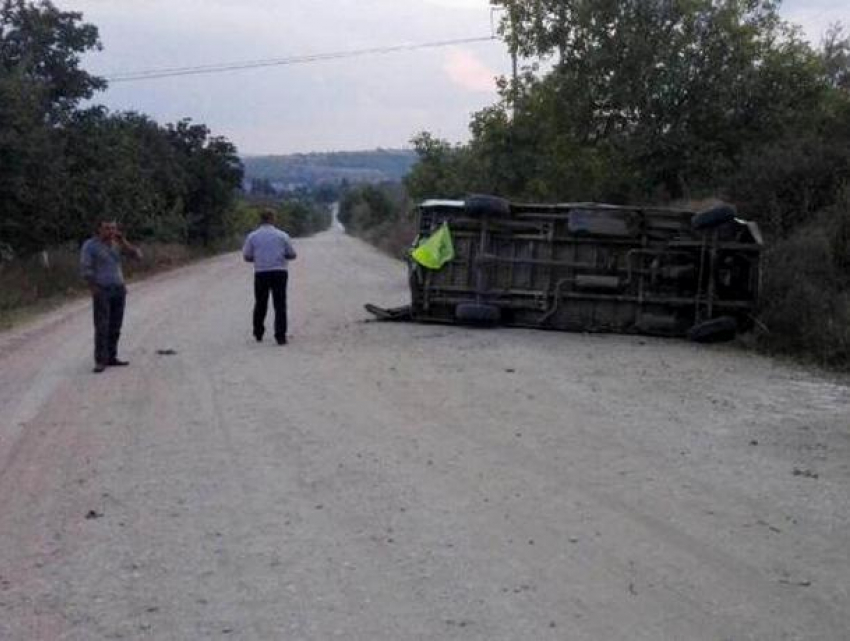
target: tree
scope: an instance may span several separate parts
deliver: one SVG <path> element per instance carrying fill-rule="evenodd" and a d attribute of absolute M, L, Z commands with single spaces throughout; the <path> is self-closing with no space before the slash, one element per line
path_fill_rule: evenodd
<path fill-rule="evenodd" d="M 825 35 L 822 44 L 824 64 L 826 76 L 831 86 L 846 91 L 850 91 L 850 36 L 846 35 L 844 27 L 840 22 L 830 26 Z"/>
<path fill-rule="evenodd" d="M 90 234 L 95 221 L 108 217 L 118 219 L 136 237 L 207 244 L 228 234 L 231 225 L 225 218 L 242 179 L 242 167 L 233 145 L 223 138 L 212 136 L 206 127 L 185 121 L 164 128 L 146 116 L 135 113 L 110 113 L 103 107 L 80 108 L 80 103 L 105 86 L 105 82 L 80 68 L 80 56 L 87 51 L 100 48 L 96 26 L 83 23 L 81 13 L 59 11 L 49 0 L 0 0 L 0 244 L 5 254 L 30 252 Z"/>
<path fill-rule="evenodd" d="M 42 92 L 18 73 L 0 73 L 0 243 L 12 248 L 16 252 L 27 252 L 42 246 L 46 243 L 61 237 L 55 218 L 62 208 L 64 188 L 66 184 L 61 142 L 45 120 L 42 108 Z"/>
<path fill-rule="evenodd" d="M 19 251 L 27 252 L 64 238 L 62 219 L 68 183 L 64 154 L 64 125 L 80 100 L 91 97 L 94 91 L 104 86 L 104 82 L 82 70 L 79 65 L 80 54 L 99 47 L 97 28 L 81 22 L 81 14 L 60 11 L 47 1 L 33 3 L 22 0 L 3 0 L 0 4 L 0 242 Z"/>
<path fill-rule="evenodd" d="M 446 141 L 433 137 L 429 132 L 421 132 L 411 140 L 419 160 L 404 179 L 404 183 L 410 194 L 415 199 L 442 197 L 446 198 L 463 196 L 468 189 L 464 183 L 468 177 L 463 169 L 463 156 L 466 152 L 460 147 L 454 147 Z"/>
<path fill-rule="evenodd" d="M 222 137 L 211 137 L 209 129 L 203 125 L 196 125 L 187 119 L 167 127 L 168 136 L 186 172 L 186 198 L 185 202 L 188 225 L 188 241 L 205 245 L 222 236 L 226 227 L 225 214 L 234 202 L 234 191 L 241 186 L 243 178 L 243 168 L 234 145 Z"/>
<path fill-rule="evenodd" d="M 560 162 L 579 156 L 581 165 L 594 167 L 590 176 L 606 176 L 617 170 L 631 187 L 606 179 L 590 192 L 610 192 L 619 197 L 650 196 L 660 191 L 673 198 L 692 195 L 720 183 L 733 172 L 743 150 L 794 126 L 822 101 L 825 85 L 818 72 L 818 56 L 800 39 L 798 31 L 779 19 L 772 0 L 672 0 L 664 2 L 597 0 L 493 0 L 508 11 L 502 30 L 507 41 L 525 56 L 554 57 L 552 71 L 541 78 L 529 73 L 520 78 L 520 86 L 504 90 L 501 119 L 511 119 L 514 148 L 517 138 L 526 140 L 555 168 L 573 172 L 575 168 Z"/>
<path fill-rule="evenodd" d="M 0 7 L 0 73 L 17 75 L 39 89 L 45 111 L 55 121 L 69 115 L 80 101 L 91 98 L 95 91 L 105 88 L 105 81 L 88 73 L 80 67 L 80 57 L 84 52 L 101 49 L 97 27 L 82 22 L 82 13 L 60 11 L 48 0 L 33 2 L 25 0 L 2 0 Z"/>
<path fill-rule="evenodd" d="M 165 130 L 148 117 L 133 112 L 109 114 L 103 106 L 75 112 L 69 122 L 66 133 L 66 158 L 70 183 L 66 206 L 64 211 L 66 232 L 73 237 L 84 237 L 92 228 L 93 223 L 104 218 L 115 218 L 136 237 L 183 242 L 186 238 L 186 222 L 183 209 L 186 196 L 187 173 Z"/>

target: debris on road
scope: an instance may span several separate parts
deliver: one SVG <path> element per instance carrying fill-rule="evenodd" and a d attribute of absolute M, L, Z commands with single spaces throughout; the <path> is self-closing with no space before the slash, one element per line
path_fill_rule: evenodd
<path fill-rule="evenodd" d="M 805 478 L 818 479 L 820 475 L 808 469 L 794 468 L 793 473 L 794 476 L 800 476 Z"/>

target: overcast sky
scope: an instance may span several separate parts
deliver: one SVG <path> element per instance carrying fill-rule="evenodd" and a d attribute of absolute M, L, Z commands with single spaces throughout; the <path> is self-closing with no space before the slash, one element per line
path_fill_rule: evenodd
<path fill-rule="evenodd" d="M 114 84 L 96 100 L 112 109 L 143 111 L 163 123 L 190 117 L 233 141 L 244 154 L 366 149 L 407 146 L 412 135 L 424 129 L 454 141 L 467 139 L 470 114 L 495 101 L 494 78 L 509 72 L 510 60 L 502 42 L 496 41 L 451 47 L 217 74 Z M 61 9 L 82 11 L 86 20 L 98 26 L 105 50 L 87 57 L 84 64 L 93 73 L 104 75 L 142 70 L 256 60 L 485 36 L 491 33 L 491 12 L 488 0 L 54 0 Z M 801 25 L 816 43 L 829 23 L 839 20 L 850 24 L 850 0 L 786 0 L 782 10 L 785 17 Z"/>

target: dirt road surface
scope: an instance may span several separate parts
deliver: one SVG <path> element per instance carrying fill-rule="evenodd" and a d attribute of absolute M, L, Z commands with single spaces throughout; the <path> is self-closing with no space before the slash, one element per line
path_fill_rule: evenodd
<path fill-rule="evenodd" d="M 88 303 L 83 300 L 0 337 L 0 639 L 68 639 L 471 640 L 637 640 L 850 639 L 850 390 L 845 383 L 727 347 L 705 348 L 675 340 L 364 322 L 363 302 L 392 305 L 408 299 L 402 265 L 337 231 L 298 242 L 300 254 L 290 277 L 292 342 L 286 347 L 252 341 L 249 324 L 251 274 L 237 255 L 227 255 L 131 286 L 122 352 L 132 367 L 91 375 L 91 323 Z"/>

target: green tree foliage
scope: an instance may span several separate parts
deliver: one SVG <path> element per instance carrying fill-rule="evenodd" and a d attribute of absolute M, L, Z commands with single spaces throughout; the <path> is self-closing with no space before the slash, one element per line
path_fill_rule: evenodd
<path fill-rule="evenodd" d="M 182 165 L 186 170 L 186 185 L 185 202 L 188 230 L 188 240 L 206 245 L 225 234 L 225 214 L 232 205 L 236 189 L 242 184 L 243 170 L 234 145 L 222 137 L 211 137 L 209 129 L 203 125 L 193 125 L 188 119 L 167 127 L 167 137 L 175 149 Z"/>
<path fill-rule="evenodd" d="M 350 189 L 344 193 L 340 203 L 339 221 L 348 229 L 353 232 L 358 232 L 368 230 L 395 219 L 399 216 L 400 211 L 397 205 L 397 199 L 391 183 L 386 183 L 382 185 L 365 185 Z"/>
<path fill-rule="evenodd" d="M 188 240 L 184 212 L 186 170 L 162 128 L 147 117 L 136 113 L 108 114 L 104 108 L 94 108 L 75 113 L 66 133 L 66 158 L 70 181 L 67 201 L 63 210 L 65 231 L 73 238 L 85 237 L 96 218 L 113 217 L 120 221 L 134 237 L 179 242 Z"/>
<path fill-rule="evenodd" d="M 320 203 L 301 200 L 285 200 L 276 207 L 277 215 L 277 225 L 285 230 L 291 235 L 297 237 L 308 236 L 328 228 L 331 222 L 330 210 L 326 206 Z"/>
<path fill-rule="evenodd" d="M 80 67 L 80 55 L 88 50 L 101 48 L 97 28 L 81 22 L 82 14 L 75 12 L 62 12 L 47 0 L 32 2 L 25 0 L 3 0 L 0 4 L 0 69 L 4 75 L 15 75 L 36 88 L 42 108 L 53 121 L 58 121 L 72 112 L 81 100 L 91 98 L 95 91 L 106 87 L 105 81 L 88 73 Z"/>
<path fill-rule="evenodd" d="M 459 197 L 469 190 L 469 183 L 472 178 L 465 169 L 465 161 L 468 153 L 465 148 L 451 145 L 447 142 L 436 138 L 427 132 L 421 132 L 411 140 L 419 160 L 412 170 L 404 179 L 404 184 L 413 198 L 421 199 L 438 194 L 443 197 Z"/>
<path fill-rule="evenodd" d="M 0 72 L 0 243 L 15 249 L 37 246 L 43 239 L 53 239 L 60 235 L 55 216 L 60 210 L 63 202 L 62 193 L 66 178 L 61 158 L 63 151 L 62 142 L 45 119 L 40 88 L 25 80 L 19 72 Z M 35 211 L 45 215 L 34 216 Z"/>
<path fill-rule="evenodd" d="M 825 34 L 822 45 L 824 64 L 827 78 L 831 85 L 836 88 L 850 91 L 850 36 L 846 35 L 844 27 L 839 23 L 831 26 Z"/>
<path fill-rule="evenodd" d="M 772 349 L 795 353 L 828 365 L 847 368 L 850 364 L 850 189 L 835 203 L 801 226 L 793 233 L 769 246 L 765 263 L 766 278 L 762 300 L 761 318 L 770 331 L 762 337 L 762 343 Z"/>
<path fill-rule="evenodd" d="M 82 24 L 80 14 L 60 11 L 48 2 L 31 3 L 20 0 L 3 0 L 0 4 L 0 209 L 0 242 L 15 248 L 29 248 L 61 235 L 61 223 L 56 219 L 63 204 L 67 177 L 62 159 L 64 148 L 61 125 L 81 99 L 90 98 L 94 91 L 103 86 L 103 81 L 88 74 L 79 67 L 79 54 L 99 46 L 97 31 L 93 26 Z"/>
<path fill-rule="evenodd" d="M 825 88 L 817 56 L 776 13 L 776 3 L 766 0 L 672 0 L 667 2 L 575 0 L 571 1 L 499 0 L 514 18 L 503 23 L 504 36 L 524 54 L 542 57 L 554 56 L 552 71 L 541 77 L 527 73 L 516 86 L 506 86 L 502 111 L 514 110 L 510 132 L 503 149 L 534 147 L 537 160 L 519 165 L 525 170 L 517 186 L 535 191 L 534 178 L 549 186 L 560 172 L 580 178 L 568 187 L 572 193 L 583 186 L 589 195 L 617 198 L 688 197 L 716 187 L 734 172 L 743 151 L 803 122 L 822 100 Z M 494 128 L 494 116 L 479 116 L 477 141 L 488 143 Z"/>
<path fill-rule="evenodd" d="M 165 128 L 137 113 L 110 113 L 103 107 L 80 108 L 78 104 L 105 86 L 105 82 L 80 68 L 80 55 L 100 46 L 96 27 L 82 22 L 80 13 L 60 11 L 48 1 L 0 0 L 0 244 L 6 253 L 24 254 L 69 240 L 78 240 L 91 233 L 95 221 L 108 217 L 117 219 L 136 237 L 208 245 L 227 234 L 227 217 L 242 181 L 242 167 L 233 145 L 223 138 L 212 136 L 206 127 L 186 120 Z"/>
<path fill-rule="evenodd" d="M 818 51 L 802 40 L 799 30 L 779 17 L 775 0 L 490 0 L 503 11 L 502 34 L 509 48 L 530 65 L 500 84 L 500 101 L 473 116 L 469 144 L 455 147 L 424 132 L 412 140 L 420 160 L 405 182 L 415 198 L 457 196 L 476 191 L 518 199 L 659 202 L 719 197 L 736 203 L 744 216 L 759 221 L 773 246 L 766 273 L 765 317 L 778 328 L 768 343 L 807 351 L 821 360 L 850 362 L 845 346 L 836 359 L 828 356 L 850 340 L 846 306 L 850 269 L 846 243 L 835 251 L 828 239 L 846 236 L 847 187 L 850 181 L 850 41 L 839 24 L 828 31 Z M 808 310 L 806 340 L 789 340 L 793 324 L 789 310 Z"/>
<path fill-rule="evenodd" d="M 404 186 L 398 183 L 388 182 L 377 185 L 363 185 L 346 188 L 340 200 L 339 219 L 349 233 L 361 237 L 388 253 L 399 256 L 410 246 L 416 236 L 415 223 L 411 214 L 410 201 Z"/>
<path fill-rule="evenodd" d="M 454 195 L 471 191 L 485 191 L 513 197 L 548 199 L 658 200 L 697 197 L 726 190 L 754 149 L 776 141 L 836 125 L 823 119 L 846 69 L 847 43 L 836 30 L 827 42 L 829 54 L 818 54 L 802 41 L 797 30 L 778 18 L 775 2 L 764 0 L 672 0 L 661 2 L 600 0 L 494 0 L 494 4 L 506 10 L 502 31 L 509 46 L 525 57 L 547 61 L 549 71 L 541 75 L 531 66 L 514 81 L 501 81 L 501 101 L 475 115 L 471 123 L 472 140 L 467 147 L 454 148 L 424 132 L 413 139 L 420 161 L 406 181 L 413 195 Z"/>

